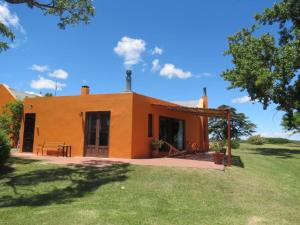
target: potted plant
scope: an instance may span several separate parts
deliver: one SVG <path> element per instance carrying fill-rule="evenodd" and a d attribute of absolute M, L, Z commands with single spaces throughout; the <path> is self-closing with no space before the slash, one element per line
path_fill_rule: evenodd
<path fill-rule="evenodd" d="M 152 151 L 151 153 L 152 157 L 158 157 L 159 153 L 159 150 L 162 146 L 164 142 L 162 141 L 164 140 L 153 139 L 151 142 L 152 147 Z"/>
<path fill-rule="evenodd" d="M 215 164 L 223 164 L 224 159 L 225 155 L 224 150 L 225 143 L 222 141 L 215 141 L 210 144 L 210 150 L 211 148 L 214 152 L 213 155 L 213 159 Z M 225 150 L 226 152 L 226 149 Z"/>

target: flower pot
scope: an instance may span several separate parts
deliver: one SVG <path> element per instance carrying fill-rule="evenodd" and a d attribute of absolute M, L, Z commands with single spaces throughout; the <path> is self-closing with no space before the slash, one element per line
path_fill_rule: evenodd
<path fill-rule="evenodd" d="M 226 154 L 226 150 L 228 149 L 224 148 L 221 150 L 219 151 L 224 154 L 225 156 Z"/>
<path fill-rule="evenodd" d="M 151 152 L 151 156 L 154 158 L 157 158 L 159 155 L 159 146 L 155 146 L 152 150 Z"/>
<path fill-rule="evenodd" d="M 215 152 L 213 155 L 214 163 L 217 164 L 223 164 L 225 154 L 220 152 Z"/>

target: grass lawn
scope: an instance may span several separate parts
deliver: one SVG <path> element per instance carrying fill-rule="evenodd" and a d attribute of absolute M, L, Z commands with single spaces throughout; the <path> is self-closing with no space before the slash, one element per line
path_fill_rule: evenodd
<path fill-rule="evenodd" d="M 270 145 L 255 146 L 242 144 L 240 149 L 233 151 L 235 165 L 225 171 L 175 168 L 117 165 L 100 169 L 94 168 L 67 167 L 47 164 L 29 159 L 10 159 L 9 167 L 1 171 L 0 180 L 0 224 L 18 225 L 53 224 L 58 225 L 79 224 L 198 224 L 215 225 L 219 224 L 238 225 L 253 225 L 268 224 L 272 225 L 295 224 L 300 224 L 300 144 Z"/>

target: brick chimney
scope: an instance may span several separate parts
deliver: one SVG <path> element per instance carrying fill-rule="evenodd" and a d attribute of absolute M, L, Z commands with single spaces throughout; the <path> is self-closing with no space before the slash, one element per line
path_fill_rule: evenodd
<path fill-rule="evenodd" d="M 81 87 L 81 96 L 85 96 L 90 94 L 90 90 L 89 86 L 85 85 Z"/>

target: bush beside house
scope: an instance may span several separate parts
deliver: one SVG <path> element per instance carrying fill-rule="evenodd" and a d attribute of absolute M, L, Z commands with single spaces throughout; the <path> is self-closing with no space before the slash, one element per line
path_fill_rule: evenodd
<path fill-rule="evenodd" d="M 5 163 L 9 157 L 10 151 L 10 146 L 6 133 L 4 131 L 0 130 L 0 167 L 2 167 Z"/>

